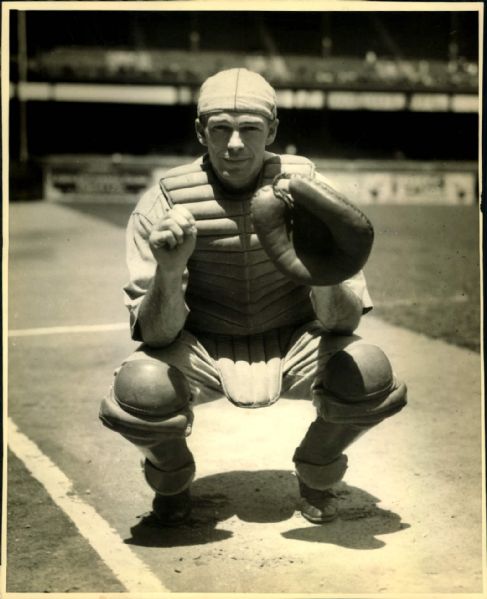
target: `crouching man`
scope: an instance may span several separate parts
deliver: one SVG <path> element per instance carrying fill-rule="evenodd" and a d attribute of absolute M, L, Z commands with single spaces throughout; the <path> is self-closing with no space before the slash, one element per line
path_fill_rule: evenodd
<path fill-rule="evenodd" d="M 195 161 L 169 171 L 157 186 L 144 193 L 132 214 L 127 229 L 127 252 L 130 280 L 125 289 L 133 337 L 143 345 L 123 363 L 100 410 L 101 422 L 139 447 L 145 456 L 145 478 L 155 493 L 153 511 L 163 525 L 175 525 L 187 519 L 191 508 L 190 486 L 195 475 L 195 461 L 186 441 L 193 425 L 193 408 L 199 403 L 223 396 L 242 409 L 270 406 L 281 397 L 309 398 L 315 403 L 317 415 L 293 456 L 299 486 L 301 515 L 319 525 L 336 518 L 337 508 L 332 486 L 342 479 L 347 467 L 346 447 L 368 430 L 406 405 L 406 386 L 397 380 L 383 351 L 353 335 L 362 315 L 372 308 L 362 270 L 372 246 L 373 230 L 369 221 L 356 206 L 335 191 L 307 158 L 293 155 L 277 155 L 265 149 L 275 140 L 278 124 L 274 89 L 259 75 L 244 69 L 230 69 L 210 77 L 202 86 L 197 107 L 196 136 L 207 152 Z"/>

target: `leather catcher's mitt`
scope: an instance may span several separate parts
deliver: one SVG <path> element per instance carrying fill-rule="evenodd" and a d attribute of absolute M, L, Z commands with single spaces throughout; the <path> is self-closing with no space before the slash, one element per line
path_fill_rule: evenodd
<path fill-rule="evenodd" d="M 317 286 L 333 285 L 341 282 L 357 273 L 365 265 L 371 250 L 374 236 L 372 224 L 358 208 L 325 183 L 304 176 L 280 174 L 275 178 L 272 185 L 266 186 L 255 194 L 251 202 L 251 216 L 255 231 L 264 249 L 279 270 L 297 283 Z M 278 185 L 279 179 L 289 178 L 288 190 Z"/>

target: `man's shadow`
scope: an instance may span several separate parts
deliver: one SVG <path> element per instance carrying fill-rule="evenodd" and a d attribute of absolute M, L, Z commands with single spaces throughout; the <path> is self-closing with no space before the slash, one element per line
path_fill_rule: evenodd
<path fill-rule="evenodd" d="M 131 537 L 124 541 L 128 544 L 142 546 L 165 547 L 198 545 L 225 540 L 233 535 L 232 531 L 216 527 L 221 523 L 235 517 L 245 522 L 260 523 L 276 523 L 291 519 L 296 513 L 304 526 L 281 533 L 284 538 L 331 544 L 358 549 L 376 549 L 386 544 L 375 536 L 394 533 L 410 526 L 402 522 L 400 516 L 388 510 L 381 509 L 377 504 L 380 500 L 361 489 L 341 483 L 336 486 L 339 514 L 337 521 L 320 526 L 310 524 L 296 511 L 299 498 L 297 480 L 292 472 L 285 470 L 262 470 L 258 471 L 233 471 L 204 477 L 195 481 L 192 486 L 193 510 L 190 520 L 183 525 L 176 527 L 162 527 L 151 513 L 141 516 L 141 521 L 131 528 Z"/>

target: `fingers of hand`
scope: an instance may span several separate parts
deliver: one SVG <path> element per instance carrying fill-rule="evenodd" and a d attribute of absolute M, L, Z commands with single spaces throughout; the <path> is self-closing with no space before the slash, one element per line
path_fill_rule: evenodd
<path fill-rule="evenodd" d="M 188 237 L 194 237 L 196 234 L 196 223 L 194 218 L 188 210 L 181 206 L 176 206 L 161 219 L 156 225 L 150 236 L 150 242 L 153 247 L 158 248 L 166 246 L 172 249 L 184 243 Z"/>
<path fill-rule="evenodd" d="M 179 205 L 177 205 L 167 214 L 186 231 L 190 232 L 189 231 L 196 226 L 196 222 L 193 216 L 189 210 Z"/>
<path fill-rule="evenodd" d="M 172 249 L 178 245 L 178 241 L 171 230 L 166 230 L 162 231 L 153 231 L 150 236 L 150 244 L 153 249 L 167 248 Z"/>

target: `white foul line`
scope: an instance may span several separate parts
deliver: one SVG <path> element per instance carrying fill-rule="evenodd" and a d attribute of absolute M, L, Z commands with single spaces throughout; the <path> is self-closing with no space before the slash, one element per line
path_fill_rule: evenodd
<path fill-rule="evenodd" d="M 14 329 L 9 331 L 8 336 L 11 337 L 18 337 L 44 335 L 80 333 L 91 333 L 109 331 L 124 330 L 129 328 L 128 323 L 124 322 L 122 323 L 103 324 L 93 325 L 76 325 L 66 326 L 44 327 L 24 329 Z"/>
<path fill-rule="evenodd" d="M 65 475 L 30 439 L 20 432 L 14 422 L 9 417 L 8 443 L 11 450 L 24 464 L 30 472 L 45 488 L 52 499 L 74 523 L 82 535 L 129 592 L 169 592 L 161 582 L 137 556 L 125 545 L 120 537 L 96 511 L 93 507 L 83 501 L 80 497 L 73 493 L 71 481 Z"/>
<path fill-rule="evenodd" d="M 24 329 L 14 329 L 9 331 L 8 337 L 23 337 L 45 335 L 81 333 L 92 333 L 122 330 L 128 330 L 129 325 L 125 322 L 90 325 L 74 325 L 32 328 Z M 416 305 L 428 305 L 454 303 L 464 303 L 468 302 L 470 298 L 466 295 L 462 294 L 451 295 L 453 296 L 439 297 L 404 298 L 375 303 L 377 308 L 383 308 Z"/>

